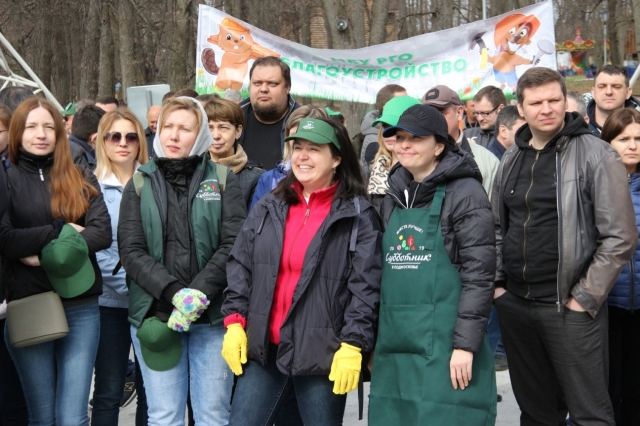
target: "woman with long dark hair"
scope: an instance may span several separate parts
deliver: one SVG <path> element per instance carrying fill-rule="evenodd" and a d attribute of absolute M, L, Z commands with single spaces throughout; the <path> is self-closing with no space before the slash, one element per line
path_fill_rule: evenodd
<path fill-rule="evenodd" d="M 609 391 L 613 406 L 616 424 L 623 425 L 635 425 L 640 423 L 640 362 L 640 316 L 638 312 L 640 308 L 640 240 L 630 263 L 624 267 L 607 298 L 609 318 Z M 635 212 L 637 225 L 640 231 L 640 112 L 630 108 L 624 108 L 616 111 L 607 118 L 600 137 L 618 151 L 629 176 L 629 187 Z"/>
<path fill-rule="evenodd" d="M 10 203 L 0 225 L 0 254 L 3 259 L 3 271 L 9 303 L 53 290 L 60 292 L 69 330 L 67 335 L 59 339 L 24 347 L 11 347 L 9 329 L 5 327 L 5 340 L 21 380 L 27 403 L 30 424 L 88 425 L 88 404 L 92 372 L 99 339 L 99 316 L 98 297 L 102 292 L 102 278 L 95 254 L 111 245 L 111 229 L 109 215 L 94 174 L 73 164 L 62 118 L 58 110 L 48 101 L 34 97 L 26 100 L 16 110 L 11 121 L 9 143 L 9 151 L 12 167 L 8 170 L 7 177 L 10 190 Z M 84 270 L 89 260 L 93 274 L 84 272 L 94 277 L 89 281 L 77 283 L 83 290 L 74 296 L 60 291 L 40 262 L 43 250 L 64 234 L 80 243 L 88 253 L 88 258 L 66 266 Z"/>
<path fill-rule="evenodd" d="M 228 288 L 222 310 L 227 328 L 222 353 L 233 372 L 239 376 L 232 404 L 230 425 L 272 424 L 280 409 L 291 393 L 295 393 L 300 414 L 305 425 L 342 425 L 347 393 L 357 388 L 363 352 L 370 351 L 374 342 L 381 260 L 379 220 L 371 204 L 367 201 L 357 158 L 344 127 L 328 119 L 305 118 L 300 121 L 297 131 L 285 139 L 293 141 L 291 169 L 275 190 L 262 198 L 252 210 L 239 235 L 228 262 Z"/>
<path fill-rule="evenodd" d="M 292 169 L 273 191 L 260 200 L 251 212 L 240 233 L 229 258 L 228 275 L 229 285 L 222 310 L 227 328 L 222 353 L 233 372 L 239 376 L 232 404 L 230 425 L 271 424 L 290 394 L 294 391 L 304 425 L 342 425 L 347 392 L 357 388 L 363 354 L 372 349 L 377 311 L 381 259 L 379 221 L 373 208 L 366 198 L 358 161 L 344 126 L 327 119 L 306 118 L 300 121 L 297 132 L 285 139 L 293 140 Z"/>

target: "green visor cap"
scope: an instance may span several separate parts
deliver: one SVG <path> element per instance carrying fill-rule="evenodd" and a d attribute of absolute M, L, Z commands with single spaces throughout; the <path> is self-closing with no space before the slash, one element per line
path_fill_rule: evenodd
<path fill-rule="evenodd" d="M 64 225 L 58 237 L 42 249 L 40 262 L 53 288 L 62 298 L 71 298 L 81 295 L 91 288 L 95 282 L 95 272 L 89 257 L 88 245 L 78 231 L 70 225 Z"/>
<path fill-rule="evenodd" d="M 398 96 L 389 100 L 384 106 L 382 116 L 377 120 L 372 123 L 372 126 L 377 126 L 378 124 L 382 124 L 386 126 L 396 126 L 400 117 L 409 107 L 416 105 L 420 105 L 420 101 L 410 96 Z"/>
<path fill-rule="evenodd" d="M 181 337 L 179 333 L 170 329 L 167 324 L 155 316 L 146 319 L 136 333 L 140 345 L 142 357 L 147 367 L 155 371 L 166 371 L 176 366 L 179 362 L 182 356 Z"/>
<path fill-rule="evenodd" d="M 75 103 L 68 103 L 64 110 L 60 111 L 60 112 L 62 116 L 75 115 L 76 113 L 76 109 L 77 107 Z"/>
<path fill-rule="evenodd" d="M 299 124 L 297 132 L 285 138 L 285 141 L 297 139 L 302 139 L 310 141 L 317 144 L 326 144 L 333 143 L 340 151 L 340 145 L 337 136 L 333 127 L 322 120 L 310 118 L 303 118 Z"/>

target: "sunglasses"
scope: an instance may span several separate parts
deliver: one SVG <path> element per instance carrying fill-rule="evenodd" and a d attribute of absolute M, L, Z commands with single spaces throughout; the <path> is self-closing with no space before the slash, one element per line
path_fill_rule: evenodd
<path fill-rule="evenodd" d="M 107 132 L 105 135 L 105 140 L 115 145 L 121 144 L 122 136 L 122 132 Z M 126 133 L 125 138 L 127 145 L 134 145 L 139 143 L 139 137 L 137 133 L 130 132 L 132 133 Z"/>

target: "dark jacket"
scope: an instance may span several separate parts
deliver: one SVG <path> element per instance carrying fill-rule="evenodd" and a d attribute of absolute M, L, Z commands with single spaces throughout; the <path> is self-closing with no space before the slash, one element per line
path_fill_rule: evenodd
<path fill-rule="evenodd" d="M 260 164 L 249 160 L 247 163 L 237 175 L 242 192 L 243 197 L 248 211 L 249 209 L 260 177 L 265 171 Z"/>
<path fill-rule="evenodd" d="M 280 344 L 278 348 L 277 365 L 282 373 L 294 375 L 329 375 L 334 353 L 340 348 L 341 342 L 349 342 L 369 352 L 374 347 L 374 329 L 378 317 L 379 289 L 381 273 L 381 236 L 379 219 L 371 204 L 362 197 L 358 197 L 360 212 L 359 216 L 353 200 L 334 199 L 329 214 L 308 246 L 300 279 L 294 292 L 292 305 L 280 331 Z M 228 261 L 227 274 L 229 284 L 222 309 L 223 315 L 239 314 L 247 319 L 248 357 L 265 365 L 267 361 L 269 338 L 269 321 L 283 246 L 284 228 L 289 207 L 287 203 L 269 193 L 254 206 L 239 234 Z M 352 237 L 355 244 L 350 248 Z"/>
<path fill-rule="evenodd" d="M 589 130 L 593 136 L 599 137 L 602 131 L 602 127 L 596 122 L 595 111 L 596 107 L 595 100 L 591 99 L 587 106 L 587 115 L 589 119 Z M 640 103 L 633 96 L 625 101 L 624 108 L 633 108 L 640 111 Z"/>
<path fill-rule="evenodd" d="M 53 157 L 38 165 L 33 159 L 20 153 L 19 162 L 7 171 L 7 181 L 9 186 L 10 204 L 2 219 L 0 226 L 0 254 L 3 260 L 3 272 L 7 289 L 7 300 L 10 301 L 53 290 L 44 270 L 40 267 L 32 267 L 24 264 L 18 259 L 34 255 L 39 255 L 44 247 L 58 236 L 61 226 L 60 221 L 55 224 L 51 211 L 50 171 L 53 165 Z M 86 228 L 80 233 L 89 248 L 89 256 L 95 272 L 95 282 L 89 290 L 81 295 L 69 300 L 79 300 L 91 297 L 96 297 L 102 293 L 102 276 L 94 253 L 109 247 L 112 239 L 110 217 L 96 178 L 93 174 L 84 168 L 80 168 L 83 178 L 96 188 L 97 194 L 90 199 L 90 205 L 84 216 L 75 223 Z"/>
<path fill-rule="evenodd" d="M 155 299 L 149 311 L 142 313 L 136 309 L 144 309 L 141 303 L 138 307 L 134 290 L 130 294 L 130 317 L 158 315 L 162 320 L 167 320 L 173 308 L 170 300 L 180 288 L 189 287 L 202 291 L 214 303 L 214 299 L 220 297 L 226 285 L 226 266 L 227 258 L 237 234 L 246 216 L 246 211 L 237 179 L 233 173 L 228 173 L 226 186 L 221 197 L 222 206 L 219 247 L 205 268 L 200 270 L 197 263 L 194 230 L 190 218 L 191 205 L 200 188 L 205 167 L 197 167 L 201 162 L 211 163 L 207 153 L 199 157 L 189 157 L 181 160 L 169 160 L 165 158 L 153 158 L 159 167 L 149 176 L 152 185 L 154 198 L 160 212 L 164 212 L 162 231 L 164 263 L 156 262 L 148 252 L 146 234 L 152 230 L 144 230 L 141 214 L 141 199 L 136 193 L 133 179 L 129 181 L 123 192 L 118 229 L 118 238 L 120 258 L 128 276 Z M 210 313 L 208 317 L 217 320 L 220 313 Z"/>
<path fill-rule="evenodd" d="M 281 132 L 281 153 L 284 152 L 284 139 L 285 129 L 286 123 L 291 113 L 295 110 L 301 106 L 290 96 L 288 98 L 288 110 L 284 118 L 282 127 Z M 246 124 L 249 114 L 253 114 L 253 110 L 249 97 L 241 102 L 240 101 L 239 106 L 243 110 L 245 121 Z M 245 132 L 243 132 L 238 142 L 241 146 L 244 141 Z"/>
<path fill-rule="evenodd" d="M 633 311 L 640 309 L 640 239 L 629 264 L 625 265 L 620 275 L 616 281 L 608 296 L 607 301 L 610 306 Z M 634 173 L 629 176 L 629 187 L 633 204 L 638 230 L 640 233 L 640 174 Z"/>
<path fill-rule="evenodd" d="M 277 185 L 286 175 L 290 168 L 290 164 L 279 163 L 276 168 L 266 171 L 260 176 L 256 185 L 249 210 L 253 209 L 253 208 L 264 195 L 274 189 Z"/>
<path fill-rule="evenodd" d="M 481 183 L 482 177 L 476 164 L 468 153 L 462 151 L 454 152 L 449 151 L 438 164 L 433 172 L 420 183 L 414 181 L 412 175 L 398 163 L 391 170 L 389 180 L 390 187 L 382 205 L 381 216 L 385 227 L 394 209 L 417 208 L 426 208 L 430 206 L 439 183 L 447 183 L 441 216 L 441 227 L 446 251 L 452 264 L 460 273 L 463 287 L 460 299 L 458 316 L 453 337 L 453 347 L 477 353 L 482 344 L 492 304 L 495 273 L 495 237 L 490 203 Z M 404 194 L 404 189 L 408 189 L 409 196 L 408 205 Z"/>
<path fill-rule="evenodd" d="M 485 148 L 487 148 L 494 137 L 495 129 L 485 130 L 478 126 L 479 127 L 472 127 L 464 130 L 465 137 L 472 140 L 477 144 Z"/>
<path fill-rule="evenodd" d="M 556 197 L 558 201 L 558 228 L 559 259 L 557 271 L 558 295 L 558 309 L 565 305 L 570 297 L 575 298 L 594 318 L 607 296 L 623 266 L 629 262 L 638 241 L 638 235 L 633 207 L 627 183 L 627 175 L 619 155 L 610 145 L 590 135 L 564 135 L 557 140 L 555 149 L 556 167 Z M 504 286 L 505 277 L 502 265 L 502 235 L 508 232 L 509 214 L 503 202 L 506 182 L 523 150 L 515 144 L 505 152 L 494 182 L 492 205 L 496 225 L 497 265 L 496 279 L 497 285 Z M 586 125 L 578 113 L 567 113 L 567 120 L 580 120 Z M 524 132 L 530 132 L 529 126 L 525 124 L 516 132 L 516 137 Z"/>
<path fill-rule="evenodd" d="M 96 162 L 95 153 L 94 149 L 90 147 L 87 143 L 77 138 L 72 135 L 69 135 L 68 138 L 70 145 L 71 153 L 73 161 L 77 165 L 85 167 L 92 171 L 96 169 Z"/>
<path fill-rule="evenodd" d="M 153 158 L 155 156 L 153 146 L 155 137 L 155 133 L 149 128 L 151 127 L 147 127 L 144 132 L 145 132 L 145 137 L 148 149 L 148 154 L 149 158 Z"/>

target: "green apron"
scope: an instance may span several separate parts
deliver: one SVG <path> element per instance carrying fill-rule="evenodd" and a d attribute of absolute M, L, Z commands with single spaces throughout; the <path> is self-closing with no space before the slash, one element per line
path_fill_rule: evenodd
<path fill-rule="evenodd" d="M 453 349 L 453 337 L 462 287 L 461 276 L 449 260 L 442 235 L 440 217 L 446 186 L 441 184 L 437 189 L 430 209 L 394 209 L 383 237 L 384 264 L 382 277 L 379 328 L 372 371 L 369 411 L 369 425 L 391 426 L 444 425 L 487 426 L 496 424 L 496 391 L 494 362 L 486 336 L 480 351 L 474 355 L 471 381 L 465 390 L 454 390 L 451 382 L 449 364 Z"/>

